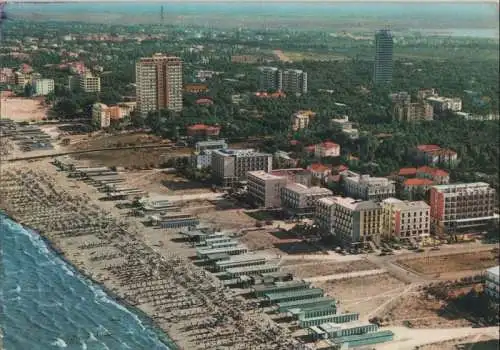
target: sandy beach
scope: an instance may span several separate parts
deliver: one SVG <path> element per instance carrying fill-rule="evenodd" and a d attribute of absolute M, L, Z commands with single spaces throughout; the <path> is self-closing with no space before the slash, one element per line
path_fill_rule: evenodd
<path fill-rule="evenodd" d="M 203 269 L 194 265 L 188 258 L 193 255 L 194 249 L 185 244 L 172 242 L 172 238 L 178 237 L 178 233 L 143 226 L 136 218 L 128 216 L 111 202 L 97 200 L 103 195 L 86 183 L 68 177 L 46 159 L 34 162 L 19 162 L 2 165 L 1 173 L 0 206 L 14 219 L 24 225 L 38 231 L 67 260 L 83 273 L 113 293 L 122 302 L 138 308 L 151 317 L 176 343 L 180 349 L 291 349 L 295 347 L 288 331 L 274 323 L 265 313 L 260 312 L 251 301 L 247 301 L 222 286 L 218 279 Z"/>

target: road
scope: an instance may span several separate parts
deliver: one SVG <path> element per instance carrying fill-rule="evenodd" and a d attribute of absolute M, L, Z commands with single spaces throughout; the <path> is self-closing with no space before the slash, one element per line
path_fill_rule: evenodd
<path fill-rule="evenodd" d="M 375 269 L 373 270 L 368 270 L 346 273 L 336 274 L 323 276 L 319 276 L 307 278 L 304 278 L 305 281 L 312 282 L 322 282 L 331 280 L 335 280 L 361 277 L 385 273 L 387 271 L 383 269 Z"/>
<path fill-rule="evenodd" d="M 391 330 L 395 333 L 394 341 L 388 343 L 377 345 L 376 350 L 408 350 L 420 346 L 467 337 L 485 335 L 499 340 L 499 331 L 498 327 L 473 328 L 469 327 L 457 328 L 427 329 L 412 329 L 404 327 L 384 327 L 383 330 Z"/>

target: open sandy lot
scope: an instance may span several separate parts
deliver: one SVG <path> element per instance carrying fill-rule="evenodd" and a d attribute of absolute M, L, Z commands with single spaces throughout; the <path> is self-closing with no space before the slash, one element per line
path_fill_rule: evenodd
<path fill-rule="evenodd" d="M 47 117 L 48 107 L 42 105 L 43 99 L 35 98 L 11 97 L 5 97 L 1 99 L 0 114 L 1 118 L 7 118 L 16 121 L 20 122 L 25 121 L 37 121 L 42 120 Z"/>
<path fill-rule="evenodd" d="M 212 192 L 208 186 L 198 182 L 189 180 L 181 176 L 174 174 L 170 174 L 163 172 L 159 169 L 152 169 L 150 170 L 131 170 L 121 173 L 125 179 L 124 185 L 140 188 L 147 192 L 153 193 L 157 195 L 191 194 Z"/>
<path fill-rule="evenodd" d="M 319 261 L 312 262 L 305 260 L 303 264 L 282 267 L 284 272 L 292 272 L 299 278 L 306 278 L 318 276 L 322 276 L 352 272 L 376 269 L 375 265 L 365 260 L 361 260 L 350 262 L 334 262 L 326 263 Z"/>
<path fill-rule="evenodd" d="M 361 316 L 365 317 L 389 299 L 400 294 L 406 286 L 404 283 L 387 273 L 383 274 L 338 280 L 334 280 L 325 282 L 318 282 L 314 283 L 314 287 L 322 288 L 326 294 L 340 301 L 341 311 L 360 312 Z"/>
<path fill-rule="evenodd" d="M 491 250 L 487 251 L 482 251 L 471 253 L 466 253 L 445 255 L 429 257 L 423 257 L 397 260 L 397 263 L 403 267 L 414 271 L 417 273 L 427 275 L 442 275 L 440 276 L 461 272 L 473 274 L 477 272 L 483 271 L 488 268 L 493 266 L 498 265 L 498 252 Z"/>
<path fill-rule="evenodd" d="M 442 305 L 442 301 L 429 295 L 424 292 L 416 292 L 414 293 L 409 293 L 403 297 L 391 308 L 387 312 L 384 317 L 388 320 L 391 325 L 397 326 L 401 326 L 405 320 L 411 322 L 414 328 L 441 328 L 464 327 L 473 325 L 469 321 L 460 316 L 441 312 Z"/>
<path fill-rule="evenodd" d="M 479 335 L 477 336 L 471 336 L 459 339 L 438 343 L 421 346 L 419 349 L 422 350 L 457 350 L 461 349 L 474 350 L 494 350 L 498 349 L 498 340 L 497 340 L 485 335 Z"/>

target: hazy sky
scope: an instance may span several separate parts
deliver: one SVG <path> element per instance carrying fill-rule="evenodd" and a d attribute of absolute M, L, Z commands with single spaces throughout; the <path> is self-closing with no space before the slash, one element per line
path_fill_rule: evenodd
<path fill-rule="evenodd" d="M 143 2 L 159 2 L 163 3 L 182 2 L 186 3 L 189 2 L 223 2 L 246 3 L 256 3 L 260 2 L 264 3 L 275 2 L 292 2 L 297 3 L 320 2 L 326 3 L 327 2 L 393 2 L 398 2 L 402 3 L 406 2 L 419 3 L 429 3 L 427 2 L 436 3 L 451 2 L 458 3 L 456 2 L 467 3 L 485 3 L 498 4 L 500 0 L 259 0 L 189 0 L 146 0 Z M 7 2 L 17 3 L 28 2 L 104 2 L 123 2 L 127 1 L 131 2 L 133 1 L 137 2 L 137 0 L 65 0 L 8 0 Z M 4 0 L 0 0 L 1 3 Z"/>

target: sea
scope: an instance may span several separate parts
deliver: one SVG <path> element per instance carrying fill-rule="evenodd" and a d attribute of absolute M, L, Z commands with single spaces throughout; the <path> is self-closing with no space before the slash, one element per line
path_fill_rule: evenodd
<path fill-rule="evenodd" d="M 114 1 L 100 2 L 47 3 L 39 4 L 22 1 L 12 2 L 9 6 L 13 13 L 33 13 L 51 18 L 50 13 L 57 17 L 73 14 L 89 17 L 109 19 L 117 18 L 124 24 L 128 18 L 139 17 L 160 18 L 160 10 L 162 6 L 165 14 L 169 19 L 177 17 L 196 18 L 196 23 L 201 23 L 205 20 L 218 24 L 223 19 L 240 20 L 248 22 L 293 19 L 333 24 L 344 23 L 368 22 L 384 24 L 411 31 L 430 31 L 434 33 L 443 32 L 447 35 L 460 37 L 467 36 L 490 38 L 498 38 L 499 27 L 498 23 L 499 11 L 498 2 L 493 1 L 475 2 L 426 2 L 422 3 L 399 1 L 388 2 L 364 1 L 323 2 L 251 1 L 170 1 Z"/>
<path fill-rule="evenodd" d="M 161 350 L 171 350 L 176 348 L 175 344 L 143 315 L 118 303 L 101 288 L 85 277 L 57 255 L 36 232 L 23 227 L 0 212 L 0 324 L 3 335 L 3 346 L 5 350 L 43 350 L 63 349 L 102 350 L 106 349 Z"/>

